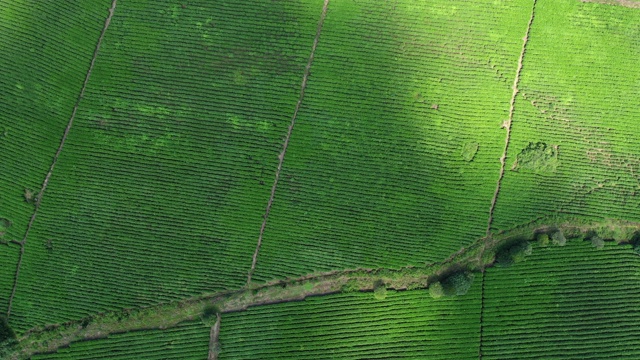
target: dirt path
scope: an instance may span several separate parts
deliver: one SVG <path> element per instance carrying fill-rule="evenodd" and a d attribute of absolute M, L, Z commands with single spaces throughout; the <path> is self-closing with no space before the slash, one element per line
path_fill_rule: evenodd
<path fill-rule="evenodd" d="M 61 142 L 54 156 L 49 170 L 38 193 L 35 198 L 35 204 L 34 211 L 30 219 L 22 241 L 20 243 L 21 247 L 15 275 L 13 288 L 8 303 L 7 318 L 10 317 L 13 299 L 14 299 L 18 283 L 20 270 L 25 250 L 25 247 L 29 232 L 36 218 L 41 203 L 42 197 L 46 189 L 53 172 L 58 159 L 61 153 L 74 120 L 79 104 L 83 97 L 90 77 L 102 42 L 107 29 L 113 16 L 116 6 L 117 0 L 113 0 L 107 17 L 99 38 L 79 95 L 75 104 L 71 115 L 62 137 Z"/>
<path fill-rule="evenodd" d="M 251 279 L 256 267 L 257 259 L 261 246 L 265 228 L 271 210 L 283 163 L 288 145 L 304 95 L 307 83 L 317 46 L 326 16 L 329 0 L 325 0 L 323 6 L 321 15 L 309 58 L 303 76 L 299 98 L 297 103 L 284 141 L 282 150 L 278 157 L 279 161 L 276 172 L 274 182 L 272 186 L 270 197 L 268 201 L 258 239 L 256 248 L 253 255 L 251 268 L 248 274 L 247 284 L 251 284 Z"/>
<path fill-rule="evenodd" d="M 220 331 L 221 317 L 220 313 L 216 313 L 216 320 L 215 324 L 211 327 L 210 336 L 209 351 L 208 356 L 208 360 L 217 360 L 219 351 L 219 335 Z"/>

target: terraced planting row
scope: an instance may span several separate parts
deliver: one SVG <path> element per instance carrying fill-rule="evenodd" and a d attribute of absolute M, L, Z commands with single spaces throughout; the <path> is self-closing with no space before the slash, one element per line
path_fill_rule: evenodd
<path fill-rule="evenodd" d="M 261 280 L 303 275 L 311 272 L 360 267 L 397 267 L 441 260 L 485 233 L 489 206 L 495 188 L 504 138 L 500 125 L 508 115 L 511 86 L 531 9 L 530 1 L 498 2 L 491 4 L 471 1 L 460 7 L 448 1 L 432 1 L 418 4 L 413 1 L 336 1 L 330 3 L 303 103 L 287 152 L 273 207 L 267 225 L 254 279 Z"/>
<path fill-rule="evenodd" d="M 391 358 L 468 359 L 477 358 L 478 353 L 480 298 L 480 283 L 476 282 L 466 296 L 433 300 L 426 291 L 389 292 L 384 300 L 377 300 L 372 293 L 352 293 L 310 298 L 303 302 L 293 302 L 258 307 L 236 313 L 223 314 L 221 323 L 220 344 L 220 359 L 319 359 Z"/>
<path fill-rule="evenodd" d="M 496 208 L 494 226 L 495 230 L 505 230 L 540 216 L 565 213 L 587 217 L 608 217 L 637 221 L 640 217 L 640 199 L 636 195 L 640 185 L 640 141 L 637 135 L 640 130 L 640 108 L 636 105 L 640 94 L 640 68 L 636 65 L 640 50 L 638 18 L 638 9 L 568 0 L 557 1 L 539 0 L 527 48 L 517 101 L 506 173 Z"/>
<path fill-rule="evenodd" d="M 640 354 L 640 342 L 635 334 L 640 330 L 640 257 L 628 247 L 609 243 L 602 249 L 597 249 L 580 240 L 570 240 L 565 247 L 534 247 L 532 255 L 524 262 L 505 268 L 491 268 L 486 272 L 482 350 L 484 359 L 606 359 L 637 358 Z"/>
<path fill-rule="evenodd" d="M 21 241 L 34 208 L 33 203 L 51 163 L 78 96 L 95 47 L 95 43 L 104 24 L 105 12 L 111 2 L 101 0 L 81 4 L 63 3 L 52 6 L 42 2 L 31 3 L 27 6 L 22 2 L 1 2 L 0 7 L 0 66 L 3 70 L 0 82 L 0 170 L 0 244 L 13 240 Z M 19 246 L 0 246 L 0 263 L 4 265 L 0 275 L 0 306 L 5 313 L 11 291 Z"/>
<path fill-rule="evenodd" d="M 201 321 L 182 324 L 174 328 L 163 330 L 157 330 L 139 331 L 122 334 L 112 335 L 105 339 L 75 343 L 68 348 L 60 349 L 57 353 L 32 356 L 32 360 L 93 359 L 107 359 L 111 360 L 140 359 L 158 360 L 173 359 L 196 359 L 200 360 L 208 358 L 210 326 L 205 326 Z"/>
<path fill-rule="evenodd" d="M 315 0 L 295 3 L 238 1 L 229 3 L 191 2 L 184 7 L 168 1 L 120 1 L 106 34 L 82 103 L 41 205 L 38 218 L 29 237 L 10 323 L 20 332 L 34 326 L 81 318 L 100 311 L 141 306 L 244 285 L 282 142 L 299 95 L 301 76 L 306 65 L 323 2 Z"/>

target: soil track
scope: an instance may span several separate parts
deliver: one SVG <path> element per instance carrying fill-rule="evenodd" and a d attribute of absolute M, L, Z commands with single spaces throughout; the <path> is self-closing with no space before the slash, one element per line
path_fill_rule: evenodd
<path fill-rule="evenodd" d="M 304 95 L 310 71 L 319 39 L 326 16 L 329 0 L 325 0 L 323 6 L 321 15 L 309 58 L 303 76 L 299 98 L 297 103 L 283 144 L 283 148 L 278 157 L 279 161 L 276 171 L 274 182 L 272 186 L 270 198 L 269 198 L 263 219 L 255 251 L 252 260 L 251 268 L 248 274 L 247 284 L 251 284 L 251 279 L 254 272 L 266 225 L 273 202 L 282 166 L 288 145 L 296 120 L 300 107 L 304 98 Z"/>
<path fill-rule="evenodd" d="M 22 260 L 24 255 L 25 247 L 29 232 L 36 218 L 41 202 L 42 197 L 46 189 L 60 154 L 63 148 L 72 125 L 79 105 L 83 97 L 90 77 L 102 42 L 107 29 L 114 14 L 117 3 L 117 0 L 113 0 L 107 17 L 99 38 L 80 92 L 67 125 L 64 132 L 59 146 L 54 156 L 49 170 L 44 180 L 39 192 L 35 197 L 34 203 L 35 203 L 34 211 L 29 222 L 23 238 L 20 243 L 21 247 L 14 280 L 14 285 L 8 303 L 7 318 L 9 318 L 11 313 L 12 303 L 16 292 Z"/>
<path fill-rule="evenodd" d="M 215 324 L 211 327 L 210 336 L 209 351 L 208 356 L 208 360 L 217 360 L 219 351 L 219 338 L 221 318 L 221 314 L 217 312 L 216 316 L 216 320 Z"/>

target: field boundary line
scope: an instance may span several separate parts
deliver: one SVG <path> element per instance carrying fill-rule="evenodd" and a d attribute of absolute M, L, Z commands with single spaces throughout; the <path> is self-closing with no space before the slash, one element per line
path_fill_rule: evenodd
<path fill-rule="evenodd" d="M 303 76 L 299 98 L 295 107 L 293 115 L 284 141 L 282 150 L 278 157 L 279 160 L 275 175 L 274 182 L 271 189 L 271 193 L 263 216 L 263 220 L 259 234 L 257 244 L 252 259 L 252 263 L 247 280 L 247 284 L 251 284 L 251 279 L 256 267 L 258 254 L 261 247 L 263 237 L 267 222 L 272 206 L 284 159 L 288 145 L 296 120 L 299 111 L 303 100 L 307 83 L 317 46 L 326 16 L 329 0 L 324 0 L 321 16 L 317 28 L 310 55 Z"/>
<path fill-rule="evenodd" d="M 591 3 L 595 3 L 608 5 L 619 6 L 630 8 L 640 9 L 640 1 L 622 0 L 581 0 L 581 2 L 586 3 L 584 2 Z"/>
<path fill-rule="evenodd" d="M 29 232 L 36 218 L 41 203 L 42 197 L 46 189 L 58 159 L 61 153 L 71 128 L 80 103 L 83 97 L 90 77 L 102 42 L 107 29 L 114 14 L 117 3 L 117 0 L 113 0 L 109 10 L 109 14 L 106 19 L 103 28 L 99 37 L 87 72 L 82 86 L 71 115 L 64 132 L 59 146 L 54 156 L 48 172 L 43 182 L 40 190 L 35 199 L 35 205 L 33 213 L 30 219 L 22 241 L 20 242 L 21 246 L 16 271 L 14 278 L 14 283 L 8 304 L 7 315 L 8 319 L 11 314 L 12 303 L 16 293 L 21 265 Z"/>
<path fill-rule="evenodd" d="M 500 158 L 500 170 L 499 175 L 491 202 L 487 224 L 486 235 L 485 237 L 490 243 L 492 238 L 491 229 L 493 222 L 493 216 L 495 209 L 505 171 L 506 159 L 510 142 L 513 117 L 515 109 L 515 102 L 519 91 L 518 87 L 524 58 L 532 24 L 535 16 L 535 9 L 537 0 L 533 0 L 530 17 L 527 26 L 523 40 L 521 51 L 519 57 L 512 87 L 512 95 L 510 100 L 509 115 L 507 120 L 503 123 L 502 127 L 506 129 L 505 142 L 503 152 Z M 482 350 L 483 338 L 484 293 L 485 287 L 484 281 L 485 277 L 484 267 L 482 267 L 482 284 L 481 293 L 479 337 L 478 358 L 482 360 L 483 356 Z M 486 247 L 486 242 L 482 247 L 479 257 L 478 262 L 482 263 L 484 254 Z"/>

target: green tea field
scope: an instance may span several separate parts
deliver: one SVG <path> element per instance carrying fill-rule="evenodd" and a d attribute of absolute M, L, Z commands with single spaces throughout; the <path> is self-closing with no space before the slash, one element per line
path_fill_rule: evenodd
<path fill-rule="evenodd" d="M 0 0 L 0 323 L 0 359 L 638 359 L 640 225 L 640 0 L 123 0 L 72 1 Z"/>

